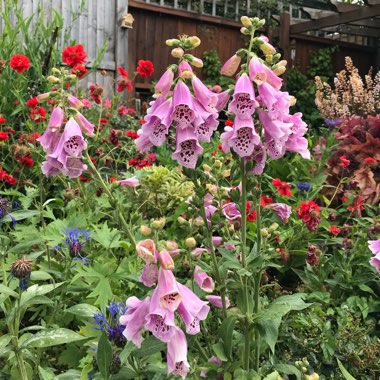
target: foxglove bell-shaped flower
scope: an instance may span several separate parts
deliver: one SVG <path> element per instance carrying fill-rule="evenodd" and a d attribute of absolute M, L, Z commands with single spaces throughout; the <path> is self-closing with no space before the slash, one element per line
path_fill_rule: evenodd
<path fill-rule="evenodd" d="M 291 132 L 292 123 L 287 123 L 282 121 L 278 119 L 273 119 L 269 116 L 268 112 L 262 111 L 264 110 L 259 110 L 259 117 L 265 131 L 265 133 L 268 137 L 278 141 L 282 140 L 284 144 Z"/>
<path fill-rule="evenodd" d="M 185 324 L 186 328 L 186 332 L 191 335 L 194 335 L 200 332 L 200 321 L 206 319 L 210 308 L 205 301 L 200 300 L 190 289 L 183 285 L 177 282 L 178 289 L 182 297 L 182 300 L 178 307 L 177 311 L 180 316 Z"/>
<path fill-rule="evenodd" d="M 150 140 L 149 136 L 148 136 L 144 134 L 142 129 L 140 129 L 136 132 L 139 136 L 135 141 L 135 142 L 137 149 L 140 153 L 143 153 L 150 150 L 153 146 L 152 142 Z"/>
<path fill-rule="evenodd" d="M 160 300 L 159 295 L 157 287 L 153 292 L 151 297 L 151 301 L 149 307 L 149 311 L 146 317 L 146 324 L 145 326 L 147 330 L 151 331 L 156 338 L 164 342 L 169 342 L 173 335 L 175 329 L 174 312 L 165 308 L 160 306 Z"/>
<path fill-rule="evenodd" d="M 289 115 L 290 102 L 290 98 L 288 93 L 279 91 L 275 89 L 270 85 L 265 82 L 258 86 L 258 90 L 260 95 L 260 100 L 266 107 L 268 111 L 268 116 L 272 119 L 276 119 L 283 120 L 283 118 Z"/>
<path fill-rule="evenodd" d="M 189 168 L 194 169 L 196 165 L 198 156 L 203 152 L 203 148 L 201 147 L 195 134 L 193 128 L 189 128 L 183 129 L 177 128 L 176 151 L 172 154 L 172 158 L 178 161 L 179 165 Z"/>
<path fill-rule="evenodd" d="M 250 170 L 250 174 L 257 175 L 261 175 L 263 172 L 265 167 L 266 159 L 266 152 L 264 147 L 261 143 L 257 145 L 256 145 L 252 154 L 248 158 L 247 156 L 247 161 L 255 161 L 255 166 Z"/>
<path fill-rule="evenodd" d="M 182 300 L 182 296 L 179 292 L 176 280 L 172 271 L 171 270 L 167 270 L 160 268 L 158 276 L 158 282 L 157 289 L 160 301 L 160 306 L 172 311 L 173 313 L 177 309 Z"/>
<path fill-rule="evenodd" d="M 221 74 L 227 76 L 231 77 L 237 70 L 241 62 L 241 57 L 235 54 L 226 61 L 222 67 L 220 71 Z"/>
<path fill-rule="evenodd" d="M 53 133 L 60 130 L 63 124 L 64 118 L 64 113 L 61 107 L 58 106 L 54 108 L 51 114 L 48 125 L 48 129 L 50 129 Z"/>
<path fill-rule="evenodd" d="M 233 101 L 229 105 L 228 110 L 233 112 L 241 119 L 249 119 L 253 113 L 255 109 L 260 104 L 255 100 L 255 96 L 254 89 L 252 83 L 247 74 L 243 73 L 239 78 L 236 83 L 233 97 Z"/>
<path fill-rule="evenodd" d="M 193 75 L 192 82 L 192 86 L 194 93 L 195 97 L 202 106 L 206 110 L 211 113 L 216 112 L 216 106 L 218 102 L 218 98 L 217 94 L 209 90 L 198 77 L 194 76 Z"/>
<path fill-rule="evenodd" d="M 154 265 L 157 261 L 156 254 L 156 249 L 154 241 L 150 239 L 146 239 L 146 240 L 141 241 L 136 244 L 136 251 L 139 257 L 145 261 L 145 263 L 150 264 L 154 263 Z"/>
<path fill-rule="evenodd" d="M 174 262 L 170 254 L 167 250 L 161 250 L 158 255 L 161 267 L 166 270 L 173 270 L 174 268 Z"/>
<path fill-rule="evenodd" d="M 380 239 L 376 240 L 368 241 L 369 248 L 373 254 L 374 255 L 369 261 L 369 262 L 372 266 L 376 268 L 376 269 L 380 274 Z"/>
<path fill-rule="evenodd" d="M 139 180 L 135 177 L 131 177 L 126 179 L 118 181 L 118 184 L 122 186 L 125 186 L 134 188 L 140 185 L 140 184 Z"/>
<path fill-rule="evenodd" d="M 56 176 L 61 173 L 63 166 L 57 159 L 47 156 L 47 161 L 42 162 L 42 167 L 41 169 L 43 173 L 47 176 Z"/>
<path fill-rule="evenodd" d="M 129 297 L 126 302 L 127 310 L 125 314 L 120 317 L 119 321 L 121 325 L 125 325 L 126 327 L 123 333 L 127 340 L 132 341 L 140 349 L 142 341 L 142 330 L 144 326 L 145 322 L 145 317 L 149 310 L 149 306 L 150 296 L 141 301 L 136 297 Z"/>
<path fill-rule="evenodd" d="M 84 134 L 88 136 L 93 137 L 94 135 L 94 125 L 90 122 L 89 122 L 85 116 L 84 116 L 79 112 L 77 112 L 75 116 L 75 119 Z"/>
<path fill-rule="evenodd" d="M 196 266 L 194 270 L 194 277 L 195 281 L 200 288 L 204 291 L 208 293 L 212 293 L 215 287 L 215 286 L 214 282 L 211 277 L 206 274 L 199 266 Z"/>
<path fill-rule="evenodd" d="M 230 95 L 229 90 L 227 90 L 223 92 L 217 94 L 218 98 L 218 101 L 215 107 L 218 112 L 222 111 L 224 109 L 228 102 L 230 98 Z"/>
<path fill-rule="evenodd" d="M 70 106 L 78 109 L 81 108 L 83 108 L 84 105 L 83 102 L 74 96 L 70 94 L 69 94 L 67 99 Z"/>
<path fill-rule="evenodd" d="M 174 79 L 174 74 L 172 70 L 168 68 L 158 81 L 155 86 L 155 92 L 154 97 L 164 96 L 169 92 Z"/>
<path fill-rule="evenodd" d="M 75 178 L 79 177 L 82 173 L 83 171 L 87 169 L 87 165 L 83 164 L 81 160 L 79 158 L 73 157 L 67 157 L 66 160 L 66 165 L 63 166 L 61 170 L 63 174 L 64 174 L 70 178 Z"/>
<path fill-rule="evenodd" d="M 55 129 L 54 131 L 50 128 L 48 127 L 40 137 L 35 140 L 39 141 L 45 152 L 49 154 L 53 152 L 59 140 L 60 140 L 61 134 L 59 131 L 59 129 Z"/>
<path fill-rule="evenodd" d="M 189 126 L 194 120 L 196 116 L 193 103 L 193 98 L 188 87 L 186 85 L 182 80 L 179 80 L 173 91 L 173 110 L 171 116 L 172 119 L 176 122 L 179 129 L 183 129 Z"/>
<path fill-rule="evenodd" d="M 218 112 L 210 113 L 206 111 L 195 101 L 195 108 L 197 112 L 197 116 L 194 122 L 194 126 L 196 135 L 199 141 L 210 142 L 213 133 L 217 128 L 219 123 L 217 119 L 218 117 Z"/>
<path fill-rule="evenodd" d="M 158 269 L 157 265 L 153 263 L 149 263 L 144 266 L 142 274 L 140 276 L 139 281 L 143 283 L 146 287 L 151 287 L 157 283 L 158 277 Z"/>
<path fill-rule="evenodd" d="M 277 76 L 270 68 L 263 63 L 256 57 L 252 57 L 249 64 L 249 75 L 251 79 L 259 85 L 265 82 L 269 83 L 272 87 L 278 90 L 282 87 L 282 79 Z"/>
<path fill-rule="evenodd" d="M 222 309 L 223 305 L 221 296 L 211 295 L 207 295 L 205 298 L 214 306 L 218 308 Z M 225 297 L 226 307 L 227 308 L 231 307 L 230 306 L 230 302 L 228 297 Z"/>
<path fill-rule="evenodd" d="M 178 327 L 176 327 L 173 336 L 167 346 L 167 355 L 168 375 L 172 374 L 177 375 L 182 377 L 182 379 L 186 378 L 190 368 L 187 359 L 187 342 L 186 337 L 183 331 Z"/>

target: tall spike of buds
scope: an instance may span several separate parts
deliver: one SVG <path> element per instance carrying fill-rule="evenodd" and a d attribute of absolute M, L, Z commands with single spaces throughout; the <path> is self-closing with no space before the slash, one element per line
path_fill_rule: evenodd
<path fill-rule="evenodd" d="M 237 70 L 241 62 L 241 57 L 235 54 L 225 62 L 220 71 L 222 75 L 229 76 L 229 77 L 233 75 Z"/>
<path fill-rule="evenodd" d="M 192 36 L 188 38 L 189 41 L 193 48 L 194 48 L 198 47 L 201 43 L 201 40 L 196 36 Z"/>
<path fill-rule="evenodd" d="M 169 39 L 167 40 L 166 41 L 166 45 L 168 46 L 172 46 L 176 47 L 180 45 L 180 40 L 176 39 Z"/>
<path fill-rule="evenodd" d="M 244 26 L 245 27 L 248 29 L 250 29 L 252 27 L 252 23 L 249 17 L 245 16 L 242 16 L 241 18 L 241 22 Z"/>
<path fill-rule="evenodd" d="M 182 48 L 178 47 L 173 49 L 172 48 L 171 54 L 174 58 L 178 58 L 178 59 L 182 57 L 184 54 L 184 50 Z"/>

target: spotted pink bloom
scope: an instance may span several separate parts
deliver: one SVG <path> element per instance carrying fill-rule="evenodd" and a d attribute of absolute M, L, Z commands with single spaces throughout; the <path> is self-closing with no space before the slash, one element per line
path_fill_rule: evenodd
<path fill-rule="evenodd" d="M 198 102 L 195 102 L 195 108 L 197 112 L 197 116 L 194 121 L 195 133 L 199 141 L 210 142 L 213 133 L 217 128 L 219 123 L 217 119 L 219 114 L 217 112 L 211 113 L 207 112 Z"/>
<path fill-rule="evenodd" d="M 277 76 L 264 62 L 260 60 L 256 57 L 252 57 L 249 64 L 249 77 L 255 82 L 259 85 L 266 81 L 269 84 L 277 90 L 281 89 L 282 83 L 282 79 Z"/>
<path fill-rule="evenodd" d="M 212 113 L 216 112 L 216 106 L 218 102 L 218 98 L 217 94 L 209 90 L 198 77 L 194 76 L 193 75 L 192 82 L 192 86 L 194 93 L 195 97 L 197 100 L 202 106 L 206 110 L 210 113 Z"/>
<path fill-rule="evenodd" d="M 148 297 L 141 301 L 136 297 L 129 297 L 126 302 L 127 310 L 125 314 L 121 316 L 119 321 L 121 325 L 125 325 L 126 327 L 123 333 L 127 340 L 132 341 L 140 349 L 142 341 L 142 330 L 144 326 L 145 322 L 145 317 L 149 310 L 149 304 L 150 298 Z"/>
<path fill-rule="evenodd" d="M 183 331 L 178 327 L 176 327 L 172 339 L 168 342 L 167 349 L 167 355 L 168 375 L 172 374 L 177 375 L 182 377 L 182 379 L 186 378 L 190 368 L 187 358 L 187 342 L 186 337 Z"/>
<path fill-rule="evenodd" d="M 136 244 L 136 251 L 139 257 L 144 260 L 146 264 L 152 264 L 157 262 L 156 253 L 156 247 L 154 241 L 150 239 L 146 239 L 142 241 L 141 241 Z"/>
<path fill-rule="evenodd" d="M 183 129 L 189 126 L 194 120 L 196 116 L 194 109 L 193 98 L 188 87 L 186 85 L 182 80 L 179 80 L 173 91 L 173 109 L 171 117 L 176 123 L 179 129 Z"/>
<path fill-rule="evenodd" d="M 177 128 L 176 147 L 176 151 L 172 154 L 172 158 L 178 161 L 179 165 L 189 168 L 194 169 L 196 165 L 198 156 L 203 152 L 203 148 L 199 144 L 197 137 L 192 128 L 188 128 L 184 129 Z"/>
<path fill-rule="evenodd" d="M 160 306 L 165 308 L 174 312 L 178 307 L 182 300 L 182 296 L 179 292 L 176 280 L 172 271 L 171 270 L 167 270 L 160 268 L 158 276 L 158 282 L 157 289 L 160 301 Z"/>
<path fill-rule="evenodd" d="M 263 145 L 264 144 L 259 143 L 261 144 L 255 145 L 254 150 L 252 154 L 246 158 L 248 162 L 249 161 L 253 161 L 256 163 L 250 171 L 250 174 L 257 175 L 261 175 L 263 172 L 265 167 L 266 159 L 266 151 Z"/>
<path fill-rule="evenodd" d="M 165 72 L 158 81 L 155 86 L 155 97 L 162 96 L 160 95 L 165 96 L 170 90 L 172 83 L 173 83 L 174 75 L 173 70 L 169 69 L 165 71 Z"/>
<path fill-rule="evenodd" d="M 258 103 L 255 99 L 255 95 L 254 90 L 252 83 L 247 74 L 242 74 L 236 83 L 232 102 L 229 105 L 228 110 L 233 112 L 241 119 L 250 119 L 256 107 L 258 107 Z"/>
<path fill-rule="evenodd" d="M 60 130 L 63 124 L 64 118 L 64 113 L 61 107 L 58 106 L 54 108 L 51 114 L 48 125 L 48 128 L 51 129 L 51 132 L 55 132 Z"/>

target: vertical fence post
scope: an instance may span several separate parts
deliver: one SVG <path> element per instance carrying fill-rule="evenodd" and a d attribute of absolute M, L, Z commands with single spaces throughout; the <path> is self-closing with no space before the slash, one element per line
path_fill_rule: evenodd
<path fill-rule="evenodd" d="M 279 35 L 280 39 L 279 41 L 279 45 L 282 50 L 282 58 L 288 61 L 289 63 L 290 59 L 290 14 L 286 12 L 280 14 L 280 26 Z M 286 71 L 283 76 L 283 79 L 286 84 Z"/>
<path fill-rule="evenodd" d="M 115 78 L 117 74 L 117 67 L 122 67 L 128 69 L 128 29 L 121 27 L 122 18 L 124 14 L 128 9 L 128 0 L 116 0 L 115 13 L 115 65 L 116 63 L 115 72 Z"/>

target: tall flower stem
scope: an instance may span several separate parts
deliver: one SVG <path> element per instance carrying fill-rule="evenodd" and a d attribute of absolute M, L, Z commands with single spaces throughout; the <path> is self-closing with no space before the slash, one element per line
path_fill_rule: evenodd
<path fill-rule="evenodd" d="M 118 217 L 120 221 L 123 226 L 123 228 L 133 246 L 136 244 L 134 237 L 126 220 L 125 219 L 121 209 L 117 200 L 110 190 L 109 186 L 104 180 L 99 172 L 93 163 L 87 151 L 86 152 L 86 156 L 88 160 L 90 166 L 93 171 L 102 185 L 109 198 L 111 204 L 117 211 Z"/>
<path fill-rule="evenodd" d="M 245 163 L 244 158 L 241 158 L 240 166 L 241 176 L 241 204 L 240 208 L 241 218 L 241 259 L 243 268 L 247 270 L 247 211 L 246 207 L 247 203 L 247 178 L 246 167 Z M 247 275 L 244 275 L 243 280 L 243 295 L 244 309 L 243 311 L 246 315 L 246 326 L 244 346 L 244 356 L 243 361 L 245 370 L 249 372 L 250 364 L 250 349 L 251 339 L 249 317 L 249 290 L 248 279 Z"/>

